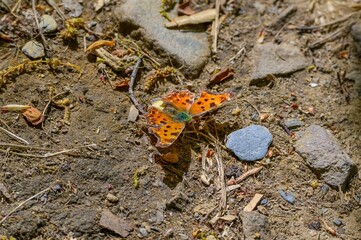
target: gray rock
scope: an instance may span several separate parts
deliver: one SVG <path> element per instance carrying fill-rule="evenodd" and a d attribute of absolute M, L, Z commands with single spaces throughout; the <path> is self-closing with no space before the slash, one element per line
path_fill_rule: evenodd
<path fill-rule="evenodd" d="M 258 239 L 271 239 L 269 231 L 269 226 L 268 219 L 266 216 L 254 211 L 252 212 L 241 212 L 240 216 L 242 220 L 244 239 L 248 240 L 255 239 L 255 234 L 260 234 L 260 238 Z"/>
<path fill-rule="evenodd" d="M 35 59 L 41 58 L 45 56 L 45 52 L 44 48 L 42 44 L 34 40 L 28 42 L 23 46 L 22 51 L 23 53 L 30 58 Z"/>
<path fill-rule="evenodd" d="M 81 4 L 80 4 L 78 0 L 62 0 L 63 5 L 65 9 L 65 10 L 69 12 L 68 15 L 73 18 L 79 17 L 82 13 L 83 8 Z"/>
<path fill-rule="evenodd" d="M 177 30 L 171 30 L 164 27 L 165 19 L 160 15 L 159 11 L 161 8 L 161 0 L 149 1 L 143 1 L 141 5 L 138 0 L 128 0 L 115 10 L 115 16 L 120 25 L 124 29 L 138 29 L 138 31 L 147 43 L 152 45 L 153 50 L 158 50 L 158 54 L 162 54 L 166 59 L 170 57 L 176 66 L 183 66 L 181 71 L 185 74 L 191 76 L 197 76 L 208 59 L 210 55 L 210 48 L 206 32 L 184 32 Z"/>
<path fill-rule="evenodd" d="M 359 22 L 353 25 L 352 24 L 351 30 L 350 32 L 352 37 L 354 41 L 354 45 L 356 48 L 357 53 L 360 58 L 361 54 L 361 23 Z"/>
<path fill-rule="evenodd" d="M 278 191 L 281 197 L 286 201 L 291 204 L 294 204 L 295 200 L 295 198 L 293 194 L 294 193 L 287 193 L 285 192 L 281 189 Z"/>
<path fill-rule="evenodd" d="M 300 70 L 305 68 L 308 64 L 306 59 L 302 53 L 297 47 L 287 44 L 283 44 L 279 45 L 271 43 L 265 43 L 267 44 L 257 45 L 254 50 L 254 67 L 252 75 L 251 85 L 257 85 L 261 84 L 266 77 L 271 74 L 277 76 L 286 76 Z"/>
<path fill-rule="evenodd" d="M 39 25 L 40 28 L 42 28 L 42 31 L 45 33 L 49 33 L 54 32 L 56 31 L 58 26 L 57 23 L 53 17 L 49 15 L 43 15 L 40 20 Z"/>
<path fill-rule="evenodd" d="M 266 127 L 258 125 L 252 125 L 245 128 L 236 131 L 231 133 L 227 137 L 226 147 L 230 149 L 240 160 L 251 161 L 262 159 L 267 154 L 268 148 L 272 142 L 272 135 Z"/>
<path fill-rule="evenodd" d="M 350 179 L 357 171 L 356 165 L 350 158 L 347 153 L 343 151 L 333 135 L 320 126 L 312 125 L 305 130 L 295 144 L 295 149 L 302 157 L 313 172 L 320 178 L 324 180 L 327 184 L 336 189 L 340 186 L 344 191 Z"/>
<path fill-rule="evenodd" d="M 304 126 L 304 123 L 301 121 L 297 119 L 291 118 L 290 119 L 286 119 L 284 122 L 285 125 L 291 130 L 296 129 L 300 127 Z"/>

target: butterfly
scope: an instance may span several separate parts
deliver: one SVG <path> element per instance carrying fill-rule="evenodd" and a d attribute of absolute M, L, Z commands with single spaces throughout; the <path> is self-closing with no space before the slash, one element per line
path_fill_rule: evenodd
<path fill-rule="evenodd" d="M 230 100 L 234 96 L 234 92 L 228 92 L 216 94 L 205 91 L 202 91 L 200 96 L 196 101 L 194 93 L 187 90 L 183 90 L 181 91 L 172 91 L 162 98 L 154 100 L 148 111 L 144 116 L 146 119 L 149 126 L 149 131 L 157 137 L 157 141 L 156 146 L 164 148 L 169 147 L 179 136 L 188 122 L 189 122 L 194 118 L 219 107 L 225 102 Z"/>

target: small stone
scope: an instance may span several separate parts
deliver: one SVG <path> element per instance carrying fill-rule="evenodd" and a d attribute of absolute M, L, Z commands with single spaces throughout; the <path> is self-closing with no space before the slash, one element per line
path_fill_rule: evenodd
<path fill-rule="evenodd" d="M 209 201 L 195 206 L 193 210 L 194 213 L 197 213 L 204 216 L 209 215 L 214 209 L 217 205 L 217 204 L 211 201 Z"/>
<path fill-rule="evenodd" d="M 36 59 L 41 58 L 45 56 L 45 52 L 44 48 L 42 44 L 34 40 L 28 42 L 23 46 L 22 51 L 25 55 L 32 59 Z"/>
<path fill-rule="evenodd" d="M 122 237 L 125 238 L 131 233 L 128 233 L 134 229 L 131 225 L 115 215 L 107 209 L 106 209 L 102 211 L 101 217 L 99 223 L 100 226 L 114 232 L 118 234 Z"/>
<path fill-rule="evenodd" d="M 251 125 L 251 126 L 241 129 L 231 133 L 227 137 L 226 147 L 230 149 L 238 158 L 238 159 L 248 161 L 253 161 L 261 159 L 266 156 L 267 152 L 268 152 L 268 148 L 272 142 L 272 135 L 266 127 L 258 125 Z"/>
<path fill-rule="evenodd" d="M 239 177 L 241 175 L 241 171 L 239 167 L 240 166 L 234 165 L 232 165 L 228 167 L 225 170 L 225 176 L 228 178 L 234 177 L 235 178 Z"/>
<path fill-rule="evenodd" d="M 262 205 L 267 205 L 268 203 L 268 199 L 262 199 L 260 203 Z"/>
<path fill-rule="evenodd" d="M 112 203 L 115 203 L 119 201 L 119 198 L 114 195 L 110 193 L 108 193 L 106 197 L 107 200 Z"/>
<path fill-rule="evenodd" d="M 305 125 L 304 124 L 303 122 L 299 120 L 294 118 L 289 118 L 291 119 L 286 119 L 284 122 L 284 123 L 287 127 L 287 128 L 291 130 L 296 129 Z"/>
<path fill-rule="evenodd" d="M 139 115 L 139 110 L 133 105 L 131 105 L 129 112 L 128 118 L 128 122 L 135 122 Z"/>
<path fill-rule="evenodd" d="M 284 200 L 291 204 L 294 204 L 295 200 L 295 198 L 293 194 L 294 193 L 288 193 L 284 192 L 282 189 L 280 191 L 279 189 L 279 193 Z"/>
<path fill-rule="evenodd" d="M 342 222 L 339 218 L 335 217 L 333 221 L 333 223 L 337 226 L 341 226 L 342 224 Z"/>
<path fill-rule="evenodd" d="M 318 230 L 320 229 L 321 225 L 320 221 L 313 221 L 315 222 L 310 222 L 312 223 L 308 224 L 309 229 Z"/>
<path fill-rule="evenodd" d="M 213 235 L 208 235 L 206 238 L 206 240 L 217 240 L 217 238 Z"/>
<path fill-rule="evenodd" d="M 40 20 L 39 25 L 39 26 L 42 30 L 44 33 L 48 33 L 55 32 L 56 31 L 58 26 L 57 23 L 53 17 L 49 15 L 43 15 Z"/>
<path fill-rule="evenodd" d="M 253 211 L 254 212 L 241 212 L 240 216 L 242 220 L 242 222 L 244 238 L 241 238 L 248 240 L 255 239 L 255 235 L 260 235 L 260 239 L 272 239 L 269 235 L 269 225 L 267 216 L 265 216 L 257 212 Z"/>
<path fill-rule="evenodd" d="M 319 178 L 323 180 L 329 185 L 335 189 L 341 188 L 344 191 L 349 181 L 357 172 L 356 164 L 352 161 L 347 153 L 341 149 L 334 136 L 321 126 L 311 125 L 302 133 L 300 138 L 297 141 L 295 145 L 295 149 L 307 163 L 310 168 L 317 176 Z"/>
<path fill-rule="evenodd" d="M 139 233 L 140 233 L 142 237 L 146 237 L 148 234 L 147 230 L 146 229 L 142 227 L 143 228 L 139 228 Z"/>
<path fill-rule="evenodd" d="M 271 75 L 278 76 L 284 76 L 289 75 L 295 72 L 306 68 L 308 64 L 307 65 L 307 60 L 302 53 L 299 48 L 292 45 L 287 44 L 283 44 L 279 45 L 272 43 L 267 43 L 260 45 L 256 45 L 254 53 L 254 60 L 255 66 L 252 75 L 251 85 L 264 85 L 269 83 L 262 83 L 267 77 Z"/>
<path fill-rule="evenodd" d="M 6 200 L 11 201 L 12 199 L 12 197 L 9 192 L 5 185 L 1 182 L 0 183 L 0 196 L 4 196 Z"/>

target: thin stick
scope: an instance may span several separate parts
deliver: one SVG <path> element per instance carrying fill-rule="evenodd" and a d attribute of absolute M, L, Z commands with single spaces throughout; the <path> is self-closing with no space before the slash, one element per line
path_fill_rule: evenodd
<path fill-rule="evenodd" d="M 37 17 L 37 13 L 35 5 L 35 0 L 32 0 L 32 8 L 36 24 L 37 28 L 38 28 L 41 39 L 43 43 L 45 49 L 48 50 L 50 49 L 48 48 L 46 40 L 44 35 L 43 32 L 42 28 L 40 28 L 40 26 L 39 21 Z"/>
<path fill-rule="evenodd" d="M 0 147 L 10 147 L 24 149 L 29 149 L 40 150 L 47 151 L 51 151 L 54 149 L 50 149 L 33 146 L 27 145 L 21 145 L 9 143 L 0 142 Z"/>
<path fill-rule="evenodd" d="M 250 170 L 244 173 L 239 177 L 235 179 L 232 179 L 227 182 L 227 185 L 232 185 L 240 183 L 242 181 L 248 177 L 261 171 L 263 167 L 261 166 L 259 167 L 257 167 Z"/>
<path fill-rule="evenodd" d="M 246 102 L 247 102 L 250 106 L 254 108 L 254 111 L 255 109 L 258 115 L 259 117 L 260 115 L 260 111 L 251 103 L 246 99 L 241 99 Z"/>
<path fill-rule="evenodd" d="M 51 157 L 63 154 L 74 151 L 78 150 L 82 148 L 96 146 L 96 144 L 90 144 L 88 145 L 82 146 L 77 148 L 69 149 L 64 150 L 52 153 L 47 153 L 43 155 L 27 154 L 26 153 L 10 152 L 5 150 L 1 150 L 0 148 L 0 152 L 12 154 L 24 157 L 44 158 L 46 158 Z"/>
<path fill-rule="evenodd" d="M 214 155 L 217 162 L 217 166 L 220 184 L 221 186 L 221 198 L 220 202 L 219 211 L 222 212 L 226 207 L 227 198 L 225 182 L 224 177 L 224 172 L 223 161 L 221 157 L 221 150 L 217 143 L 216 145 L 215 143 L 216 151 L 216 152 Z"/>
<path fill-rule="evenodd" d="M 4 132 L 13 138 L 17 140 L 26 144 L 30 144 L 29 142 L 22 138 L 7 130 L 1 127 L 0 126 L 0 130 Z"/>
<path fill-rule="evenodd" d="M 146 112 L 142 107 L 137 100 L 134 95 L 133 88 L 139 67 L 142 61 L 142 60 L 141 56 L 137 61 L 130 78 L 129 91 L 129 96 L 131 99 L 133 103 L 139 111 L 140 112 L 143 114 L 147 113 Z"/>
<path fill-rule="evenodd" d="M 219 29 L 218 23 L 219 21 L 220 2 L 219 0 L 216 0 L 216 15 L 215 19 L 213 40 L 213 44 L 212 48 L 214 53 L 218 52 L 217 51 L 217 41 Z"/>
<path fill-rule="evenodd" d="M 6 122 L 0 118 L 0 122 L 10 131 L 14 131 L 6 124 Z"/>
<path fill-rule="evenodd" d="M 32 196 L 21 203 L 7 214 L 0 222 L 0 225 L 12 214 L 15 212 L 26 203 L 31 200 L 37 197 L 50 190 L 52 189 L 49 187 Z"/>
<path fill-rule="evenodd" d="M 51 7 L 55 9 L 55 10 L 62 19 L 63 20 L 67 19 L 66 18 L 63 12 L 59 9 L 54 1 L 55 0 L 46 0 L 46 1 Z"/>

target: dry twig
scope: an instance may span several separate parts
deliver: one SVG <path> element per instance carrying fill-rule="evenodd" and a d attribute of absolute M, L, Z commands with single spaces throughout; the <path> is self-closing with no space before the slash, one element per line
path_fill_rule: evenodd
<path fill-rule="evenodd" d="M 216 144 L 215 146 L 216 148 L 216 152 L 214 155 L 217 162 L 217 166 L 221 188 L 221 198 L 220 202 L 219 211 L 222 212 L 226 207 L 226 203 L 227 199 L 225 182 L 224 177 L 224 170 L 223 163 L 221 155 L 221 151 L 220 147 Z"/>
<path fill-rule="evenodd" d="M 32 196 L 21 203 L 16 207 L 12 210 L 4 217 L 2 219 L 0 222 L 0 225 L 12 214 L 15 212 L 26 203 L 35 198 L 41 195 L 50 190 L 52 189 L 49 187 L 45 189 Z"/>
<path fill-rule="evenodd" d="M 129 96 L 131 99 L 133 103 L 142 114 L 145 114 L 146 112 L 143 108 L 139 103 L 135 97 L 134 94 L 133 89 L 138 70 L 142 61 L 142 60 L 141 56 L 137 61 L 130 78 L 129 91 Z"/>
<path fill-rule="evenodd" d="M 0 130 L 4 132 L 10 136 L 11 137 L 21 142 L 26 144 L 30 144 L 29 142 L 22 138 L 7 130 L 1 127 L 0 126 Z"/>

